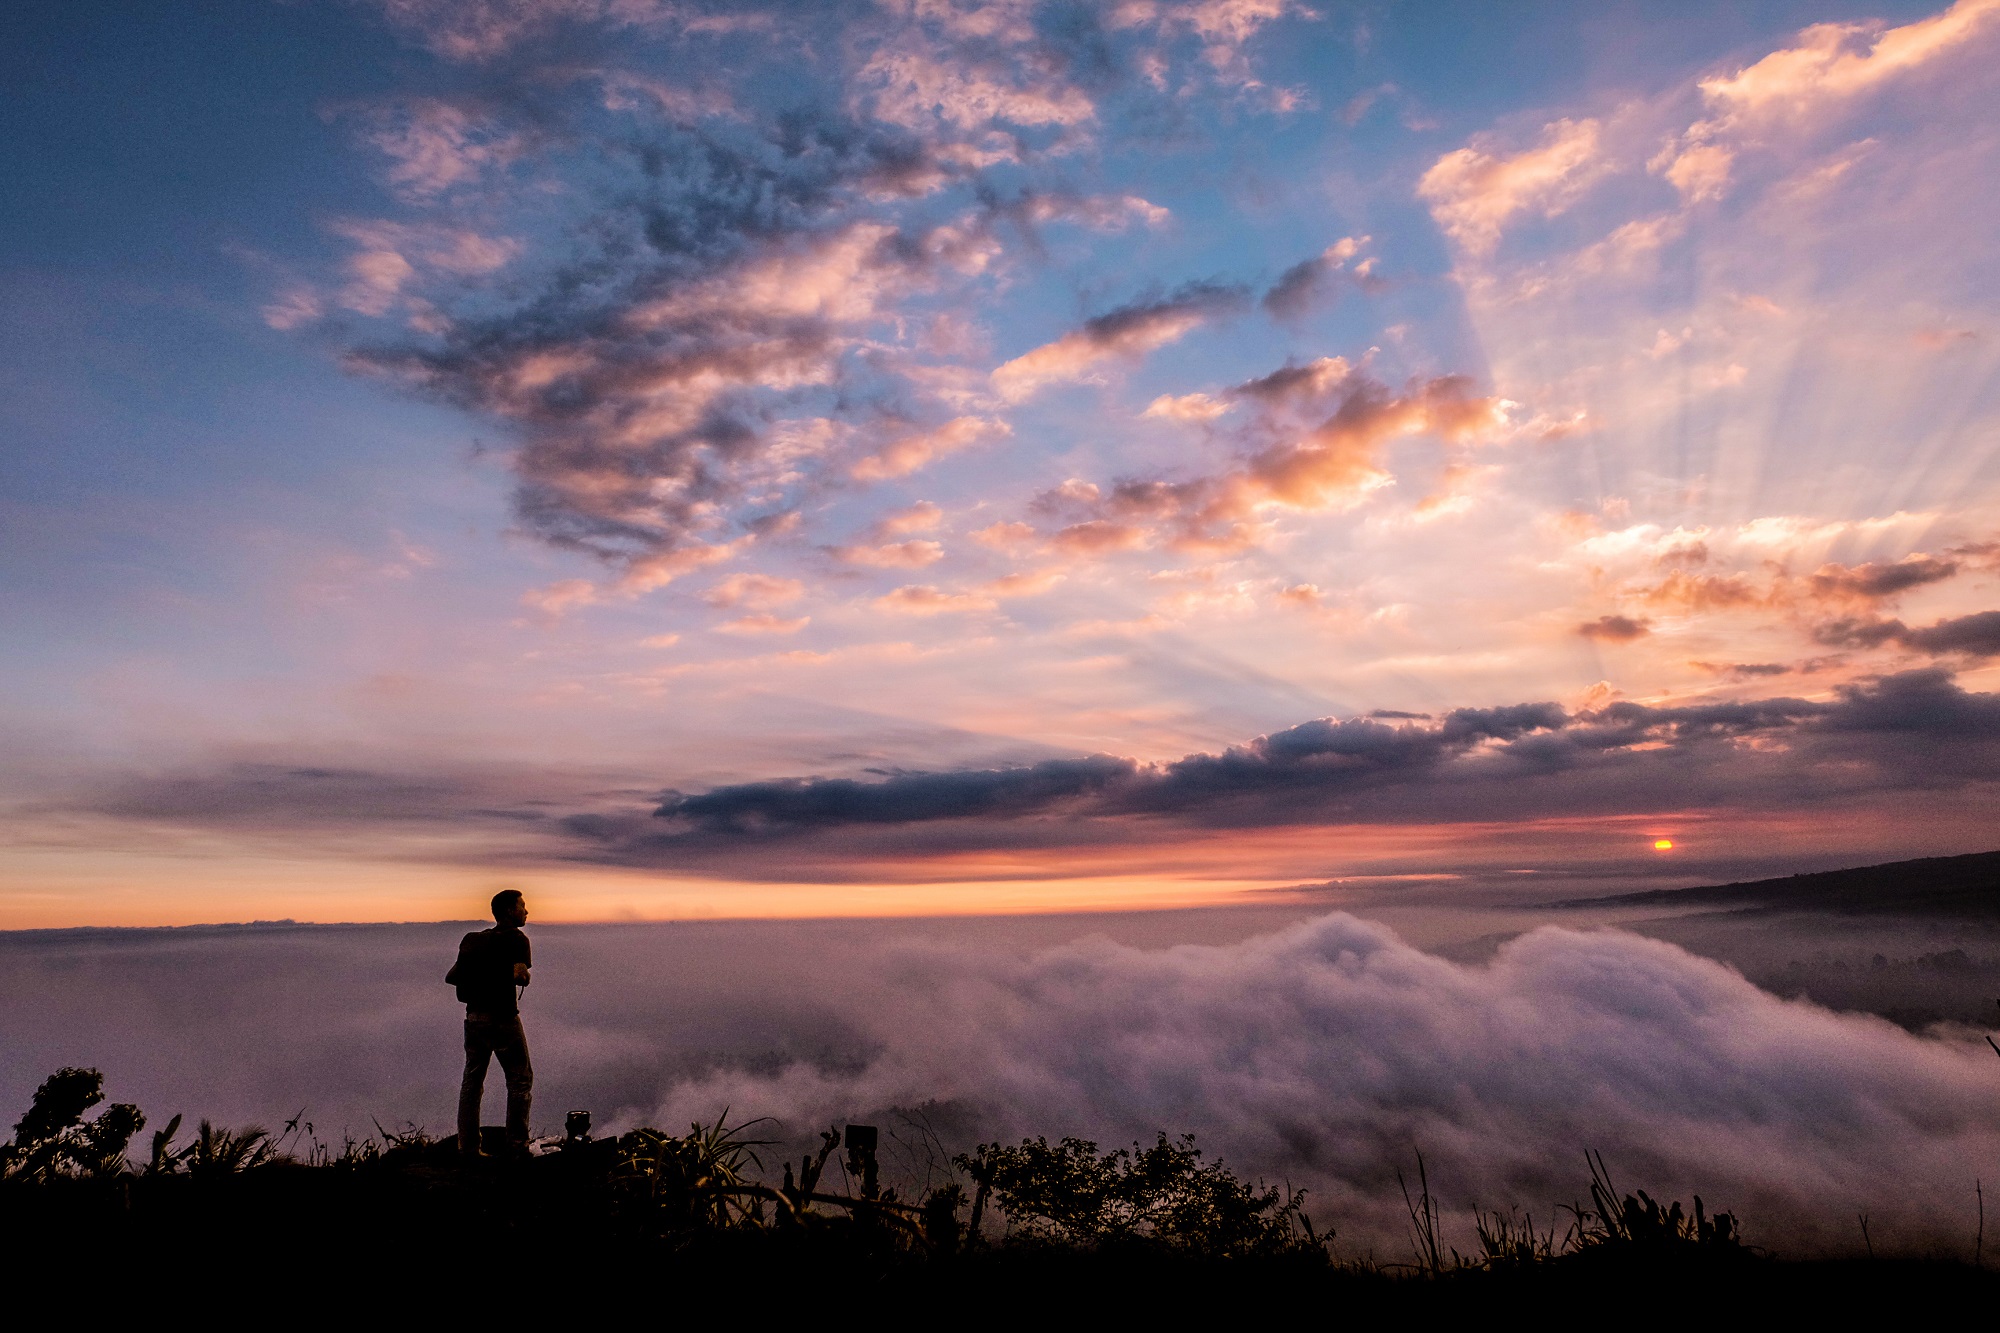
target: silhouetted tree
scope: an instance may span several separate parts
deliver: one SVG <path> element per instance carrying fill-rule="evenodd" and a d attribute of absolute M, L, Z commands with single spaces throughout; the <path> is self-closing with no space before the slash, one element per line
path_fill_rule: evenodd
<path fill-rule="evenodd" d="M 132 1139 L 145 1124 L 145 1117 L 134 1104 L 112 1104 L 86 1123 L 84 1113 L 103 1100 L 103 1076 L 95 1069 L 67 1067 L 48 1077 L 36 1091 L 30 1108 L 14 1128 L 14 1138 L 0 1148 L 0 1178 L 42 1181 L 61 1175 L 106 1176 L 119 1174 L 126 1166 L 125 1153 Z"/>

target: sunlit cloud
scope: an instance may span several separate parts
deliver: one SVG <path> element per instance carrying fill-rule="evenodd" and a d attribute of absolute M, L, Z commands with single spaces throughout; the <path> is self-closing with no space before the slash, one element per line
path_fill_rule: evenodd
<path fill-rule="evenodd" d="M 1989 33 L 2000 6 L 1995 0 L 1959 0 L 1942 12 L 1903 26 L 1889 27 L 1879 21 L 1817 24 L 1800 33 L 1800 45 L 1773 52 L 1731 75 L 1702 80 L 1700 89 L 1708 101 L 1723 111 L 1726 129 L 1759 117 L 1807 117 L 1822 103 L 1856 95 L 1933 61 Z"/>
<path fill-rule="evenodd" d="M 791 634 L 803 629 L 810 621 L 810 617 L 787 617 L 767 612 L 754 612 L 725 622 L 718 627 L 723 632 L 735 634 Z"/>
<path fill-rule="evenodd" d="M 992 610 L 996 602 L 989 596 L 976 593 L 944 591 L 933 585 L 904 585 L 876 599 L 873 604 L 879 609 L 893 613 L 926 617 L 946 613 Z"/>
<path fill-rule="evenodd" d="M 1008 400 L 1028 397 L 1048 384 L 1079 380 L 1106 362 L 1133 361 L 1148 352 L 1175 341 L 1212 319 L 1239 311 L 1247 305 L 1247 294 L 1242 288 L 1210 283 L 1193 283 L 1168 297 L 1121 306 L 1085 322 L 1080 328 L 1004 363 L 993 372 L 994 388 Z"/>
<path fill-rule="evenodd" d="M 846 563 L 880 569 L 918 569 L 935 563 L 944 557 L 944 547 L 936 541 L 914 539 L 869 546 L 840 546 L 828 548 L 829 554 Z"/>
<path fill-rule="evenodd" d="M 1517 214 L 1530 210 L 1551 218 L 1571 207 L 1606 166 L 1600 156 L 1600 125 L 1594 120 L 1562 120 L 1546 125 L 1536 146 L 1509 153 L 1494 143 L 1455 149 L 1434 163 L 1419 183 L 1419 195 L 1428 201 L 1441 227 L 1472 255 L 1483 256 L 1496 248 L 1504 225 Z"/>
<path fill-rule="evenodd" d="M 712 606 L 723 608 L 746 607 L 754 610 L 767 611 L 797 601 L 804 593 L 804 584 L 799 580 L 752 573 L 737 573 L 720 580 L 703 597 Z"/>
<path fill-rule="evenodd" d="M 850 472 L 859 481 L 878 481 L 904 476 L 919 470 L 933 461 L 984 441 L 1011 435 L 1011 427 L 1003 421 L 984 417 L 960 416 L 932 430 L 904 434 L 857 461 Z"/>

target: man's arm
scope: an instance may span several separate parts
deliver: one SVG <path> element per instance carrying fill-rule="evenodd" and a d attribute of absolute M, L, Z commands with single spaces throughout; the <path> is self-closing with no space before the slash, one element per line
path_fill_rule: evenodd
<path fill-rule="evenodd" d="M 519 957 L 514 963 L 512 969 L 512 982 L 518 986 L 530 985 L 530 972 L 532 961 L 530 943 L 525 935 L 519 935 Z"/>

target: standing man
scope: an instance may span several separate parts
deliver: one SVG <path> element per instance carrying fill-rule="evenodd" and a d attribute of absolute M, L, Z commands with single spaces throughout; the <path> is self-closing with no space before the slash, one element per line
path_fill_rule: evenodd
<path fill-rule="evenodd" d="M 518 1007 L 518 989 L 530 984 L 530 942 L 521 929 L 529 919 L 525 901 L 518 889 L 498 892 L 490 902 L 495 927 L 463 936 L 456 961 L 446 978 L 466 1007 L 464 1034 L 465 1065 L 458 1106 L 458 1141 L 461 1152 L 469 1159 L 480 1157 L 480 1110 L 484 1083 L 491 1057 L 497 1056 L 504 1075 L 507 1095 L 506 1128 L 510 1145 L 519 1153 L 526 1153 L 533 1073 Z"/>

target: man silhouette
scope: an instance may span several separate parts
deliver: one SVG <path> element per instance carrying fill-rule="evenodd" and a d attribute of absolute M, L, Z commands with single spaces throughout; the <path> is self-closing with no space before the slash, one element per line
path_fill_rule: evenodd
<path fill-rule="evenodd" d="M 491 1058 L 497 1055 L 506 1082 L 506 1135 L 515 1152 L 526 1153 L 533 1075 L 515 990 L 530 983 L 531 947 L 522 929 L 529 915 L 522 893 L 509 889 L 496 894 L 490 902 L 495 927 L 463 936 L 456 961 L 445 980 L 457 987 L 458 998 L 466 1004 L 464 1032 L 465 1065 L 458 1106 L 458 1141 L 461 1152 L 469 1158 L 481 1157 L 480 1116 L 483 1086 Z"/>

